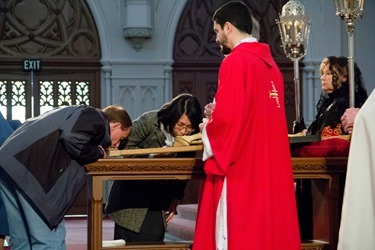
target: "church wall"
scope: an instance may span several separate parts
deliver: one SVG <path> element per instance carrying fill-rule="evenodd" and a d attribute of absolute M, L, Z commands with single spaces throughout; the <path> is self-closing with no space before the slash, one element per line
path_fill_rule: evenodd
<path fill-rule="evenodd" d="M 122 105 L 127 108 L 131 117 L 135 119 L 137 116 L 146 111 L 159 108 L 162 104 L 168 101 L 172 98 L 172 87 L 171 70 L 174 35 L 179 16 L 185 4 L 185 0 L 141 0 L 135 1 L 113 0 L 109 1 L 91 0 L 87 0 L 90 6 L 97 23 L 100 35 L 103 57 L 101 61 L 103 65 L 102 70 L 102 106 L 113 104 Z M 148 19 L 151 23 L 152 32 L 150 38 L 145 38 L 142 42 L 140 49 L 135 49 L 132 40 L 124 37 L 124 27 L 126 27 L 126 3 L 134 3 L 136 7 L 134 11 L 139 11 L 139 13 L 129 13 L 133 16 L 139 17 L 141 19 Z M 153 11 L 149 14 L 143 11 L 147 8 Z M 135 24 L 143 23 L 135 21 Z"/>
<path fill-rule="evenodd" d="M 125 106 L 133 119 L 145 111 L 158 108 L 172 97 L 172 67 L 173 61 L 172 57 L 176 27 L 187 0 L 87 0 L 96 21 L 101 43 L 102 61 L 101 101 L 102 105 L 116 104 Z M 310 43 L 307 54 L 303 60 L 304 68 L 302 77 L 303 85 L 303 112 L 307 125 L 315 115 L 315 106 L 320 94 L 320 85 L 319 64 L 323 57 L 330 55 L 347 55 L 347 38 L 344 21 L 340 20 L 335 14 L 333 0 L 300 0 L 311 19 L 311 26 Z M 364 18 L 355 22 L 355 59 L 362 71 L 369 93 L 375 86 L 375 72 L 372 65 L 375 55 L 373 46 L 375 42 L 375 33 L 373 27 L 375 16 L 371 15 L 375 10 L 375 1 L 367 0 L 365 4 Z M 141 18 L 141 24 L 144 18 L 152 18 L 152 36 L 144 40 L 141 49 L 135 50 L 131 41 L 123 36 L 125 8 L 124 4 L 129 2 L 152 5 L 153 13 L 147 16 L 141 11 L 131 15 Z"/>
<path fill-rule="evenodd" d="M 135 14 L 141 19 L 152 18 L 153 25 L 152 36 L 143 42 L 143 48 L 138 51 L 134 49 L 131 41 L 123 36 L 125 10 L 124 3 L 133 1 L 117 0 L 102 1 L 98 0 L 87 0 L 98 26 L 101 41 L 102 57 L 102 105 L 104 106 L 112 103 L 126 106 L 134 119 L 146 109 L 157 108 L 172 97 L 172 79 L 171 71 L 173 47 L 176 27 L 181 13 L 187 0 L 138 0 L 138 2 L 152 5 L 153 14 L 149 17 L 144 17 L 144 13 Z M 319 64 L 324 57 L 330 55 L 347 55 L 347 38 L 345 22 L 335 15 L 335 8 L 332 0 L 300 0 L 311 20 L 311 30 L 307 54 L 303 60 L 304 70 L 302 78 L 303 84 L 303 111 L 306 122 L 310 123 L 315 114 L 315 105 L 320 95 L 320 85 Z M 373 46 L 375 42 L 375 34 L 372 29 L 375 18 L 371 13 L 375 11 L 375 1 L 366 0 L 363 18 L 355 21 L 355 61 L 360 65 L 369 93 L 375 86 L 375 72 L 371 66 L 375 53 Z"/>

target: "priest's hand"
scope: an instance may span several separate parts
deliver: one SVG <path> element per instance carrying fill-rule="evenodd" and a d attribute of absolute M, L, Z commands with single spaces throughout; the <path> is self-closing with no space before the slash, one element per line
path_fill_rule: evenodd
<path fill-rule="evenodd" d="M 204 109 L 204 113 L 206 117 L 206 118 L 210 119 L 212 115 L 212 113 L 215 107 L 215 104 L 214 103 L 210 103 L 206 105 Z"/>
<path fill-rule="evenodd" d="M 204 126 L 205 128 L 206 123 L 207 125 L 208 119 L 207 118 L 203 118 L 202 123 L 199 124 L 200 133 L 201 131 L 202 133 Z"/>

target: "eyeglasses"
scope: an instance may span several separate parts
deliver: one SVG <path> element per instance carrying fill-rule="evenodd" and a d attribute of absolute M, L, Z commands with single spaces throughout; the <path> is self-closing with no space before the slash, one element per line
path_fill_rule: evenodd
<path fill-rule="evenodd" d="M 194 130 L 191 125 L 186 125 L 182 122 L 178 121 L 175 126 L 177 130 L 178 129 L 180 131 L 184 129 L 185 129 L 186 132 L 189 133 L 193 132 Z"/>

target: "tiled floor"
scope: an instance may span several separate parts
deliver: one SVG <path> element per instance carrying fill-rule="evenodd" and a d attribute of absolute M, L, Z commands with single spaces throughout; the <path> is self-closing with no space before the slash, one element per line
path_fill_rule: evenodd
<path fill-rule="evenodd" d="M 87 222 L 86 217 L 73 217 L 71 218 L 65 218 L 65 224 L 67 233 L 66 240 L 67 250 L 87 250 Z M 103 240 L 112 240 L 113 238 L 114 222 L 110 219 L 107 218 L 103 220 Z M 5 247 L 6 250 L 10 250 L 12 247 Z"/>
<path fill-rule="evenodd" d="M 67 246 L 67 250 L 87 250 L 87 222 L 85 217 L 78 218 L 73 217 L 73 218 L 65 218 L 65 224 L 67 232 L 66 241 Z M 114 224 L 111 219 L 105 218 L 103 221 L 103 225 L 102 229 L 103 233 L 103 240 L 113 240 L 113 236 Z"/>
<path fill-rule="evenodd" d="M 67 233 L 66 240 L 67 250 L 87 250 L 87 222 L 86 217 L 70 217 L 65 219 L 65 224 Z M 102 229 L 103 235 L 102 237 L 104 241 L 113 240 L 114 226 L 114 222 L 108 218 L 103 219 Z M 179 239 L 171 236 L 166 235 L 166 241 L 179 241 Z M 10 247 L 5 247 L 6 250 L 10 250 Z"/>

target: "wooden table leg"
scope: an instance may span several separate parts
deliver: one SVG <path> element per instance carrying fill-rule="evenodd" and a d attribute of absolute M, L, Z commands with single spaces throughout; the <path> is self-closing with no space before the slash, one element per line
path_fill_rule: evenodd
<path fill-rule="evenodd" d="M 103 199 L 103 181 L 101 176 L 89 176 L 87 186 L 88 184 L 88 225 L 87 238 L 88 236 L 87 249 L 90 250 L 98 250 L 102 249 L 102 217 L 103 207 L 102 203 Z"/>
<path fill-rule="evenodd" d="M 340 187 L 339 177 L 337 174 L 333 174 L 327 179 L 313 179 L 313 186 L 312 184 L 314 201 L 313 200 L 314 226 L 314 239 L 322 240 L 329 242 L 330 249 L 337 249 L 339 226 L 340 224 L 341 206 L 340 188 L 342 193 L 344 188 Z"/>

